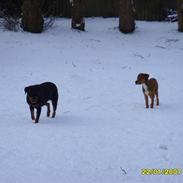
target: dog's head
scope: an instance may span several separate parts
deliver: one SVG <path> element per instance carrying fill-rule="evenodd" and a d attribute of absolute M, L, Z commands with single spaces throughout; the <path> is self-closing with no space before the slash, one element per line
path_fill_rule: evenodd
<path fill-rule="evenodd" d="M 141 84 L 146 83 L 149 77 L 149 74 L 144 73 L 140 73 L 139 75 L 138 73 L 137 80 L 136 79 L 135 84 Z"/>
<path fill-rule="evenodd" d="M 32 104 L 36 104 L 37 103 L 39 98 L 37 92 L 34 87 L 35 86 L 27 86 L 29 87 L 25 87 L 24 90 L 27 95 L 27 97 Z"/>

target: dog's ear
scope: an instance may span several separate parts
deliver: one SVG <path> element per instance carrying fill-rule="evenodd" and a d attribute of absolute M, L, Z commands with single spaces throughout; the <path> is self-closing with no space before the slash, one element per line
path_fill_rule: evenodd
<path fill-rule="evenodd" d="M 144 73 L 145 80 L 146 79 L 148 79 L 149 78 L 149 74 Z"/>
<path fill-rule="evenodd" d="M 30 87 L 25 87 L 24 90 L 25 94 L 28 92 L 29 88 Z"/>

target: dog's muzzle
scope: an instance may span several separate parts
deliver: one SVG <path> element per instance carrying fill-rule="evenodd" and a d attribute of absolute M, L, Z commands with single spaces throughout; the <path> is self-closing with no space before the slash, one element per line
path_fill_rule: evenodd
<path fill-rule="evenodd" d="M 36 104 L 38 101 L 38 99 L 33 97 L 29 97 L 28 95 L 28 97 L 32 105 L 33 103 L 33 105 Z"/>

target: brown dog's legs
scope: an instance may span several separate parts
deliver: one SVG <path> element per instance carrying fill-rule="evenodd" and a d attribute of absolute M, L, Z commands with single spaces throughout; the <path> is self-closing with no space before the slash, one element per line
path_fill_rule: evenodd
<path fill-rule="evenodd" d="M 34 108 L 30 106 L 31 118 L 33 120 L 35 120 L 34 112 Z"/>
<path fill-rule="evenodd" d="M 155 107 L 154 106 L 154 94 L 152 94 L 150 95 L 151 101 L 151 108 Z"/>
<path fill-rule="evenodd" d="M 146 108 L 149 108 L 148 100 L 148 96 L 145 94 L 144 93 L 145 100 Z"/>
<path fill-rule="evenodd" d="M 157 90 L 155 94 L 156 96 L 156 105 L 159 106 L 159 99 L 158 92 Z"/>
<path fill-rule="evenodd" d="M 47 117 L 51 116 L 50 115 L 50 104 L 48 103 L 46 103 L 47 109 Z"/>

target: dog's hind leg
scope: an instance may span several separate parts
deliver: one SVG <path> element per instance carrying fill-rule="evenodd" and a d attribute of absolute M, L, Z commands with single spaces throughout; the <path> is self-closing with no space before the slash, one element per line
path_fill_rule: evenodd
<path fill-rule="evenodd" d="M 151 101 L 151 108 L 155 107 L 154 106 L 154 96 L 155 98 L 154 94 L 152 94 L 150 95 Z"/>
<path fill-rule="evenodd" d="M 54 118 L 56 114 L 57 104 L 57 100 L 59 99 L 55 100 L 52 100 L 53 110 L 52 118 Z"/>
<path fill-rule="evenodd" d="M 47 101 L 46 105 L 47 107 L 47 117 L 51 116 L 50 115 L 50 105 Z"/>
<path fill-rule="evenodd" d="M 58 92 L 57 89 L 52 99 L 51 100 L 53 108 L 53 112 L 52 117 L 53 119 L 55 117 L 57 108 L 58 98 Z"/>
<path fill-rule="evenodd" d="M 37 110 L 37 114 L 35 122 L 36 123 L 40 122 L 39 121 L 40 116 L 41 112 L 41 107 L 38 107 Z"/>
<path fill-rule="evenodd" d="M 33 120 L 35 120 L 34 112 L 34 108 L 31 106 L 30 105 L 31 118 Z"/>
<path fill-rule="evenodd" d="M 155 94 L 156 96 L 156 105 L 159 106 L 159 97 L 158 92 L 157 90 Z"/>

